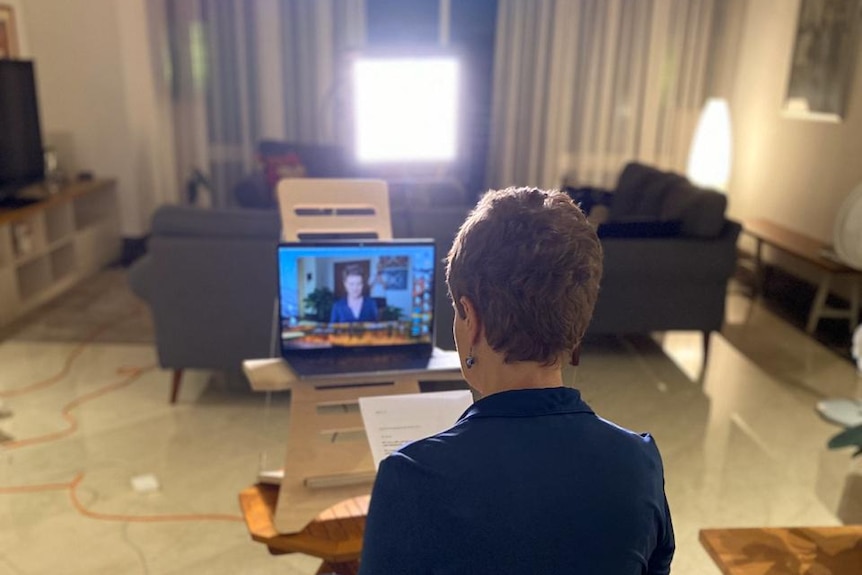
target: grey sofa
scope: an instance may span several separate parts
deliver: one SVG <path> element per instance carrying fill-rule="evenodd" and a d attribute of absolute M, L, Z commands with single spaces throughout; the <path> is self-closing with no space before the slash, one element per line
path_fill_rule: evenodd
<path fill-rule="evenodd" d="M 206 210 L 184 206 L 162 206 L 153 216 L 147 254 L 129 269 L 129 279 L 132 290 L 149 305 L 154 321 L 157 352 L 161 367 L 173 370 L 171 401 L 176 402 L 184 369 L 238 370 L 245 359 L 270 357 L 272 353 L 272 321 L 277 288 L 276 247 L 280 233 L 280 221 L 276 211 L 248 209 Z M 445 256 L 458 227 L 469 211 L 467 205 L 412 209 L 392 207 L 393 236 L 400 238 L 434 238 L 440 260 Z M 448 301 L 441 260 L 436 277 L 435 294 L 437 315 L 435 324 L 436 346 L 454 350 L 452 331 L 453 310 Z"/>
<path fill-rule="evenodd" d="M 132 289 L 149 304 L 154 320 L 160 366 L 173 370 L 172 402 L 177 400 L 183 369 L 238 370 L 244 359 L 270 357 L 273 307 L 277 284 L 275 254 L 280 228 L 278 214 L 271 210 L 200 210 L 192 207 L 164 206 L 153 217 L 147 255 L 133 265 L 129 272 Z M 684 178 L 635 164 L 625 167 L 615 192 L 570 190 L 595 217 L 601 205 L 610 216 L 597 228 L 605 251 L 604 278 L 589 334 L 617 334 L 672 330 L 700 330 L 707 344 L 710 332 L 722 328 L 726 286 L 736 262 L 735 242 L 741 226 L 724 217 L 726 199 L 720 194 L 692 187 Z M 394 237 L 434 237 L 439 259 L 435 296 L 437 315 L 435 326 L 436 346 L 454 350 L 452 331 L 453 310 L 447 298 L 442 262 L 457 230 L 471 207 L 460 203 L 433 205 L 429 202 L 393 202 L 391 210 Z"/>

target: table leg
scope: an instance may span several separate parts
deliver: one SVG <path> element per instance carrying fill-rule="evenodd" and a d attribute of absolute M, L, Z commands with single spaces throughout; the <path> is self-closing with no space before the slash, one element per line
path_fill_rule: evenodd
<path fill-rule="evenodd" d="M 823 312 L 824 307 L 829 291 L 831 280 L 831 274 L 825 273 L 822 278 L 815 296 L 809 315 L 806 328 L 806 333 L 813 334 L 817 326 L 819 319 Z"/>
<path fill-rule="evenodd" d="M 860 299 L 859 292 L 859 285 L 858 276 L 854 275 L 851 279 L 851 283 L 850 287 L 851 291 L 850 298 L 850 306 L 849 327 L 850 333 L 852 334 L 859 324 Z"/>
<path fill-rule="evenodd" d="M 763 266 L 763 242 L 760 238 L 756 238 L 755 257 L 755 275 L 752 299 L 757 299 L 763 292 L 765 280 L 765 274 Z"/>

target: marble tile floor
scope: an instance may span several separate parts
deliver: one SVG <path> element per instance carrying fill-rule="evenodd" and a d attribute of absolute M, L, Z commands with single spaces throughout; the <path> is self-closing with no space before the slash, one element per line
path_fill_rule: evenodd
<path fill-rule="evenodd" d="M 252 542 L 238 516 L 237 492 L 253 482 L 262 458 L 279 459 L 287 428 L 289 395 L 274 394 L 268 407 L 264 396 L 234 391 L 210 373 L 188 372 L 179 405 L 167 404 L 170 374 L 157 369 L 153 345 L 140 343 L 23 341 L 12 338 L 0 341 L 0 398 L 11 413 L 0 422 L 0 491 L 0 574 L 34 574 L 315 573 L 318 561 L 301 555 L 270 556 L 262 545 Z M 602 338 L 591 342 L 582 355 L 582 366 L 566 373 L 599 413 L 632 429 L 652 431 L 665 459 L 667 491 L 674 518 L 678 548 L 673 573 L 710 575 L 718 572 L 696 539 L 701 527 L 781 525 L 827 525 L 862 521 L 862 459 L 853 460 L 849 451 L 828 451 L 825 443 L 838 429 L 818 418 L 813 408 L 817 399 L 832 395 L 853 396 L 859 383 L 855 367 L 741 295 L 730 294 L 725 335 L 713 335 L 710 356 L 704 367 L 699 333 L 675 332 L 646 337 Z M 158 480 L 156 491 L 135 491 L 131 479 L 150 474 Z"/>

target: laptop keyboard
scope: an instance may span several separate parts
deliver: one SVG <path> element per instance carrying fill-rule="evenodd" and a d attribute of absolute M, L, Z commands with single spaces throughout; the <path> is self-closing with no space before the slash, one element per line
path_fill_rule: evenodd
<path fill-rule="evenodd" d="M 290 357 L 288 361 L 293 370 L 300 376 L 307 376 L 382 372 L 399 371 L 416 371 L 426 369 L 430 358 L 430 352 L 419 353 L 415 352 L 385 352 L 376 354 L 327 354 Z"/>

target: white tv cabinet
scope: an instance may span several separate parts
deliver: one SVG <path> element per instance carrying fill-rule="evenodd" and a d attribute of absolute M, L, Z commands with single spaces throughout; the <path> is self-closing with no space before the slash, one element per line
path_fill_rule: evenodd
<path fill-rule="evenodd" d="M 121 247 L 116 189 L 114 180 L 89 180 L 62 185 L 58 191 L 31 205 L 14 209 L 0 209 L 0 325 L 7 324 L 70 288 L 77 282 L 119 258 Z"/>

